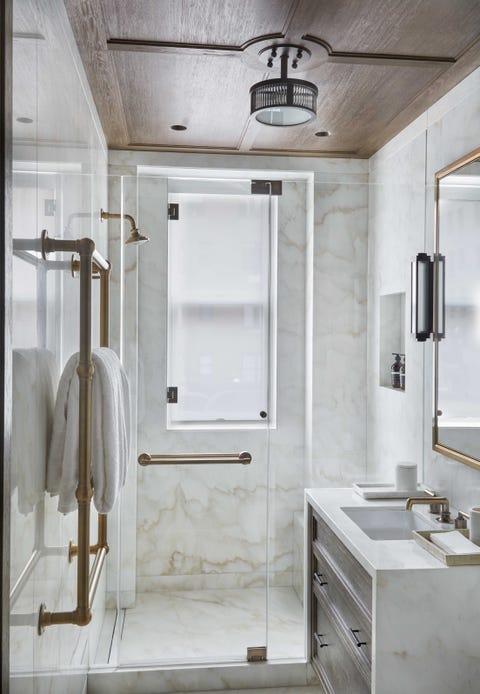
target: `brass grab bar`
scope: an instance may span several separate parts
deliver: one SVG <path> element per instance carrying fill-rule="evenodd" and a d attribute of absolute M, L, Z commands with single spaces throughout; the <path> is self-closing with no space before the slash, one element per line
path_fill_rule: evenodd
<path fill-rule="evenodd" d="M 92 382 L 94 369 L 92 359 L 91 333 L 92 303 L 92 275 L 97 272 L 100 277 L 100 345 L 105 348 L 109 343 L 109 286 L 110 264 L 95 248 L 94 242 L 87 238 L 78 240 L 50 239 L 45 229 L 41 237 L 41 249 L 44 260 L 50 252 L 60 251 L 77 253 L 80 257 L 79 265 L 80 273 L 80 339 L 79 362 L 77 370 L 79 379 L 79 481 L 76 493 L 78 505 L 78 546 L 70 543 L 69 560 L 77 555 L 77 605 L 74 610 L 62 612 L 49 612 L 43 602 L 40 608 L 38 620 L 38 635 L 42 634 L 47 625 L 72 624 L 85 627 L 92 619 L 91 609 L 105 559 L 109 549 L 107 541 L 107 515 L 98 514 L 98 528 L 97 543 L 90 547 L 90 510 L 92 493 L 91 480 L 91 454 Z M 90 553 L 96 555 L 90 570 Z M 74 267 L 78 262 L 72 259 L 72 275 Z"/>
<path fill-rule="evenodd" d="M 191 454 L 154 454 L 142 453 L 138 458 L 138 463 L 143 466 L 156 465 L 202 464 L 238 464 L 247 465 L 251 463 L 252 457 L 249 452 L 244 451 L 240 453 L 213 453 Z"/>

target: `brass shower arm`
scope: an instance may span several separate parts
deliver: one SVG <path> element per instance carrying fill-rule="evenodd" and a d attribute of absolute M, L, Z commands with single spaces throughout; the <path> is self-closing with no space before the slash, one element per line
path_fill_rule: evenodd
<path fill-rule="evenodd" d="M 112 219 L 121 219 L 122 215 L 119 213 L 110 213 L 105 211 L 101 208 L 101 221 Z M 123 218 L 129 220 L 131 227 L 130 231 L 137 229 L 135 220 L 134 220 L 133 216 L 124 213 Z"/>
<path fill-rule="evenodd" d="M 101 221 L 112 219 L 123 219 L 127 220 L 130 224 L 130 235 L 125 243 L 139 244 L 144 242 L 149 241 L 149 238 L 139 233 L 134 217 L 128 214 L 113 213 L 105 212 L 102 208 L 100 212 L 100 217 Z"/>

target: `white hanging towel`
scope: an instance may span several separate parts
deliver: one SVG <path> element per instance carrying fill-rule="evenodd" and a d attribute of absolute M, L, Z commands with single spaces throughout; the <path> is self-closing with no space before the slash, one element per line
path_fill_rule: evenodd
<path fill-rule="evenodd" d="M 93 489 L 93 501 L 98 513 L 108 513 L 113 507 L 119 493 L 125 482 L 129 456 L 130 426 L 130 401 L 128 380 L 119 359 L 112 349 L 100 348 L 93 351 L 92 356 L 94 371 L 92 390 L 92 447 L 91 478 Z M 54 424 L 47 471 L 47 490 L 53 495 L 59 495 L 58 510 L 63 513 L 69 513 L 77 509 L 76 491 L 78 484 L 79 460 L 79 382 L 77 371 L 79 357 L 78 352 L 68 360 L 60 380 L 55 407 Z"/>
<path fill-rule="evenodd" d="M 48 447 L 52 430 L 57 378 L 57 367 L 54 354 L 46 349 L 31 348 L 29 349 L 14 349 L 12 355 L 12 420 L 11 463 L 12 489 L 17 488 L 18 508 L 19 512 L 26 515 L 32 512 L 36 504 L 45 494 Z"/>

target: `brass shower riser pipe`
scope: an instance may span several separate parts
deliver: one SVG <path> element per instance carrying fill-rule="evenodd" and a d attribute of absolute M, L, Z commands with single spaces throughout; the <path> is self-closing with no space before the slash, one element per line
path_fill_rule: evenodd
<path fill-rule="evenodd" d="M 103 285 L 100 293 L 102 302 L 106 302 L 106 306 L 101 306 L 101 329 L 102 341 L 108 342 L 108 305 L 108 288 L 104 288 L 109 278 L 110 264 L 96 251 L 93 240 L 86 238 L 78 240 L 50 239 L 45 229 L 42 233 L 42 256 L 58 251 L 79 253 L 80 259 L 80 338 L 79 361 L 77 370 L 79 381 L 79 480 L 76 492 L 78 507 L 78 546 L 74 548 L 77 559 L 77 608 L 69 612 L 49 612 L 43 603 L 39 609 L 38 632 L 41 635 L 46 627 L 58 624 L 72 624 L 85 627 L 91 620 L 91 608 L 108 548 L 106 541 L 106 517 L 101 514 L 98 518 L 98 539 L 95 558 L 90 572 L 90 509 L 92 494 L 91 477 L 92 411 L 92 384 L 94 369 L 92 358 L 91 333 L 92 297 L 92 270 L 98 270 Z"/>

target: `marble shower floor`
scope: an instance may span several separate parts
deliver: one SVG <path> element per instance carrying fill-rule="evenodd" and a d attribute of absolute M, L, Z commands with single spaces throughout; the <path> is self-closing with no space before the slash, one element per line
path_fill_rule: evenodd
<path fill-rule="evenodd" d="M 120 637 L 118 664 L 159 663 L 177 664 L 184 662 L 194 663 L 245 660 L 247 646 L 266 645 L 266 621 L 265 588 L 235 589 L 155 592 L 138 594 L 135 607 L 121 611 L 117 624 L 116 637 Z M 276 587 L 269 590 L 268 627 L 268 659 L 304 659 L 304 637 L 303 608 L 293 588 L 287 587 Z M 110 664 L 114 664 L 115 645 L 111 648 L 108 642 L 112 640 L 112 614 L 107 614 L 97 656 L 97 663 L 105 663 L 111 649 Z"/>

